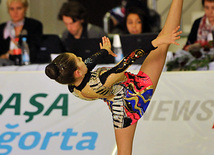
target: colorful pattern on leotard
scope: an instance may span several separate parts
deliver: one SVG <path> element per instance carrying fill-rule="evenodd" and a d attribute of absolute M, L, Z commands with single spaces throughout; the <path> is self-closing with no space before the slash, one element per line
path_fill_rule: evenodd
<path fill-rule="evenodd" d="M 109 107 L 112 113 L 113 121 L 115 129 L 116 128 L 122 128 L 127 127 L 135 123 L 142 117 L 146 110 L 150 102 L 153 92 L 153 88 L 152 83 L 149 77 L 144 73 L 140 71 L 137 75 L 132 74 L 128 72 L 125 73 L 127 79 L 125 82 L 121 83 L 124 87 L 123 91 L 122 91 L 115 96 L 114 101 L 110 101 L 106 100 Z"/>
<path fill-rule="evenodd" d="M 88 72 L 83 80 L 79 86 L 77 87 L 71 85 L 69 88 L 70 92 L 73 92 L 74 87 L 75 88 L 80 91 L 85 87 L 88 82 L 90 86 L 97 94 L 109 96 L 110 95 L 114 95 L 114 99 L 112 101 L 104 99 L 108 104 L 112 114 L 114 126 L 116 128 L 124 128 L 131 125 L 135 123 L 142 117 L 146 110 L 150 102 L 151 97 L 153 93 L 152 83 L 149 77 L 144 73 L 140 71 L 137 75 L 132 74 L 124 71 L 131 65 L 135 60 L 151 51 L 155 49 L 151 43 L 145 47 L 145 50 L 139 49 L 135 50 L 125 57 L 114 67 L 110 69 L 98 69 L 94 72 L 90 72 L 95 66 L 100 57 L 102 57 L 109 53 L 105 50 L 101 50 L 100 54 L 96 54 L 94 55 L 86 61 L 88 69 Z M 127 79 L 126 81 L 121 81 L 109 88 L 105 87 L 104 85 L 109 75 L 114 74 L 121 73 L 122 71 L 126 75 Z"/>

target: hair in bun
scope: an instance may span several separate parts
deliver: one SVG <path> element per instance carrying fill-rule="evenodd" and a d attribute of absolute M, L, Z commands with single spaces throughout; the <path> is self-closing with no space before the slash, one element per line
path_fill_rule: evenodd
<path fill-rule="evenodd" d="M 56 65 L 56 64 L 51 63 L 47 66 L 46 66 L 45 70 L 45 74 L 51 79 L 52 79 L 56 80 L 60 73 L 59 74 L 59 70 L 57 66 Z"/>
<path fill-rule="evenodd" d="M 75 82 L 74 71 L 78 70 L 77 69 L 77 67 L 75 59 L 74 60 L 75 55 L 71 53 L 63 53 L 59 55 L 50 63 L 50 64 L 46 66 L 45 71 L 45 73 L 49 78 L 54 80 L 58 82 L 58 83 L 65 84 L 73 84 L 74 80 Z"/>

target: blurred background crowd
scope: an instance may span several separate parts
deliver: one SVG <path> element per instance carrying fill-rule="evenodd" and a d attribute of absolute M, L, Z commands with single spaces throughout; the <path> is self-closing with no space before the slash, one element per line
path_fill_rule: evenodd
<path fill-rule="evenodd" d="M 26 38 L 29 50 L 29 58 L 30 63 L 48 63 L 51 59 L 51 54 L 57 54 L 63 52 L 72 52 L 84 58 L 92 53 L 80 49 L 85 46 L 93 46 L 95 51 L 99 49 L 97 45 L 102 36 L 109 36 L 112 42 L 115 34 L 122 36 L 130 35 L 152 34 L 152 37 L 160 31 L 165 20 L 171 0 L 110 0 L 106 1 L 94 0 L 57 0 L 53 1 L 49 0 L 0 0 L 0 55 L 1 65 L 12 65 L 16 64 L 16 54 L 20 52 L 16 49 L 23 48 L 23 38 Z M 182 14 L 181 28 L 183 32 L 179 47 L 171 46 L 170 50 L 175 56 L 177 51 L 187 51 L 195 57 L 199 58 L 203 53 L 190 53 L 193 51 L 198 52 L 202 48 L 209 52 L 212 47 L 214 18 L 214 0 L 190 0 L 184 2 L 183 15 Z M 115 62 L 110 57 L 105 63 L 112 63 Z M 86 45 L 84 42 L 88 42 Z"/>

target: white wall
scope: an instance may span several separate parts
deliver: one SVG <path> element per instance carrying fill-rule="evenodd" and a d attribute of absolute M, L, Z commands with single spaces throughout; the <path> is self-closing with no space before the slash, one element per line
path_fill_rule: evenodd
<path fill-rule="evenodd" d="M 1 0 L 0 9 L 0 23 L 1 23 L 6 21 L 10 18 L 7 12 L 6 1 L 7 0 Z"/>
<path fill-rule="evenodd" d="M 203 14 L 203 8 L 201 2 L 201 0 L 184 0 L 183 9 L 183 13 L 181 23 L 182 28 L 184 33 L 188 33 L 191 27 L 194 20 Z M 157 0 L 157 11 L 161 14 L 162 14 L 161 18 L 162 24 L 163 27 L 164 23 L 164 22 L 167 16 L 168 11 L 166 11 L 163 15 L 164 10 L 170 5 L 171 0 Z M 150 6 L 152 6 L 152 1 L 154 0 L 149 0 L 151 1 Z"/>
<path fill-rule="evenodd" d="M 33 17 L 40 20 L 44 25 L 44 32 L 47 33 L 52 33 L 61 34 L 65 27 L 64 26 L 63 22 L 59 21 L 57 18 L 58 13 L 60 8 L 61 8 L 62 3 L 63 3 L 67 0 L 30 0 L 31 2 L 31 6 L 33 6 L 30 10 L 31 17 Z"/>

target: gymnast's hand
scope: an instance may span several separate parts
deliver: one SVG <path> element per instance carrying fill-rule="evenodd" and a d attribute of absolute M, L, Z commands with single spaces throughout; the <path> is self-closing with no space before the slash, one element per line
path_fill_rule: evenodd
<path fill-rule="evenodd" d="M 112 52 L 111 47 L 111 43 L 108 37 L 104 36 L 103 38 L 102 36 L 102 43 L 100 43 L 100 49 L 106 49 L 108 51 L 109 55 L 113 55 L 111 56 L 117 57 L 117 55 L 116 54 Z"/>
<path fill-rule="evenodd" d="M 158 36 L 157 38 L 152 41 L 152 45 L 155 47 L 156 47 L 162 44 L 173 44 L 178 45 L 180 44 L 175 41 L 181 38 L 180 37 L 179 35 L 183 32 L 182 31 L 178 31 L 180 28 L 180 26 L 178 26 L 170 33 Z"/>

